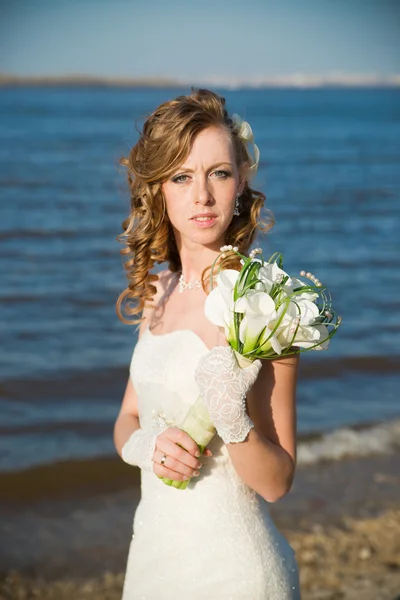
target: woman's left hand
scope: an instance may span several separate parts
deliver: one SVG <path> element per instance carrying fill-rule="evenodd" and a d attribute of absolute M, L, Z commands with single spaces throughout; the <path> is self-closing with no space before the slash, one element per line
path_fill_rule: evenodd
<path fill-rule="evenodd" d="M 246 411 L 246 394 L 254 384 L 261 368 L 261 360 L 256 360 L 245 368 L 241 368 L 238 364 L 233 351 L 230 346 L 217 346 L 200 360 L 195 373 L 195 378 L 199 388 L 201 396 L 209 412 L 210 416 L 218 433 L 225 443 L 241 442 L 246 438 L 250 430 L 254 425 Z"/>

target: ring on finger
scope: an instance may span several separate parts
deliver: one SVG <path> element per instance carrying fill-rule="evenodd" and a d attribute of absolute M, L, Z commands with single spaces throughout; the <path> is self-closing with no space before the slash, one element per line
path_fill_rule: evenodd
<path fill-rule="evenodd" d="M 167 458 L 166 454 L 163 454 L 162 458 L 161 456 L 160 464 L 163 465 L 165 464 Z"/>

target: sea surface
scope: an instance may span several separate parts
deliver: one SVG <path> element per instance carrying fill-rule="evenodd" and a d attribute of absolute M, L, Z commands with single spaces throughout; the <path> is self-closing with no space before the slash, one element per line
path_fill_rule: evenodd
<path fill-rule="evenodd" d="M 0 94 L 0 471 L 16 471 L 41 465 L 115 455 L 111 434 L 127 380 L 129 363 L 137 338 L 136 328 L 119 322 L 114 304 L 126 283 L 117 235 L 129 210 L 129 197 L 120 160 L 138 139 L 137 129 L 148 113 L 160 103 L 190 89 L 37 88 L 1 88 Z M 284 254 L 284 268 L 293 275 L 303 269 L 315 273 L 331 290 L 335 308 L 344 320 L 328 351 L 302 355 L 298 394 L 299 463 L 308 464 L 322 459 L 389 451 L 400 441 L 400 281 L 399 208 L 400 174 L 400 91 L 391 89 L 290 89 L 286 90 L 217 90 L 225 95 L 230 112 L 237 112 L 251 123 L 262 157 L 254 186 L 267 194 L 267 207 L 273 211 L 276 223 L 271 233 L 259 242 L 266 257 L 278 250 Z"/>

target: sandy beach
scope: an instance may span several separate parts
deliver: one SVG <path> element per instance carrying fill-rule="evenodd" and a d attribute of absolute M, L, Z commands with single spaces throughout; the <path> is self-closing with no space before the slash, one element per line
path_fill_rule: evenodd
<path fill-rule="evenodd" d="M 384 600 L 398 600 L 400 596 L 400 511 L 389 511 L 378 517 L 370 519 L 347 519 L 342 527 L 317 527 L 299 533 L 287 531 L 286 533 L 297 553 L 301 576 L 302 596 L 304 600 Z M 89 578 L 82 580 L 62 579 L 54 581 L 27 576 L 18 572 L 11 572 L 2 580 L 0 588 L 2 600 L 39 598 L 45 600 L 120 600 L 123 581 L 123 573 L 106 572 L 95 578 Z"/>
<path fill-rule="evenodd" d="M 0 586 L 1 600 L 40 598 L 44 600 L 116 600 L 120 598 L 133 512 L 139 498 L 137 471 L 110 459 L 104 461 L 101 482 L 92 464 L 86 483 L 79 473 L 75 479 L 80 482 L 73 493 L 66 494 L 66 488 L 43 489 L 35 494 L 31 483 L 31 493 L 17 501 L 18 487 L 26 482 L 8 479 L 8 499 L 1 507 L 0 533 L 3 541 L 1 553 L 2 574 Z M 397 491 L 400 481 L 397 468 L 400 452 L 383 455 L 333 461 L 299 468 L 291 493 L 279 502 L 271 505 L 271 511 L 277 523 L 296 551 L 300 569 L 303 600 L 394 600 L 400 598 L 400 505 Z"/>

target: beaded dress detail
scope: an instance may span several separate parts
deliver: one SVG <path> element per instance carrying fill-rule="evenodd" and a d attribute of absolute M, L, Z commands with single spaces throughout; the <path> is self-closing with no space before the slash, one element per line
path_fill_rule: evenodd
<path fill-rule="evenodd" d="M 141 474 L 141 500 L 134 515 L 132 539 L 129 552 L 122 600 L 174 600 L 178 597 L 197 600 L 300 600 L 298 573 L 294 551 L 275 525 L 269 513 L 268 503 L 244 483 L 236 473 L 225 445 L 217 434 L 209 444 L 213 457 L 201 457 L 203 465 L 199 476 L 191 479 L 185 491 L 166 486 L 152 471 L 142 469 Z M 188 410 L 198 397 L 199 392 L 194 376 L 199 359 L 209 352 L 203 341 L 192 330 L 178 330 L 168 334 L 155 335 L 147 329 L 137 344 L 132 357 L 130 373 L 138 398 L 138 408 L 141 428 L 156 432 L 165 426 L 180 426 Z"/>

